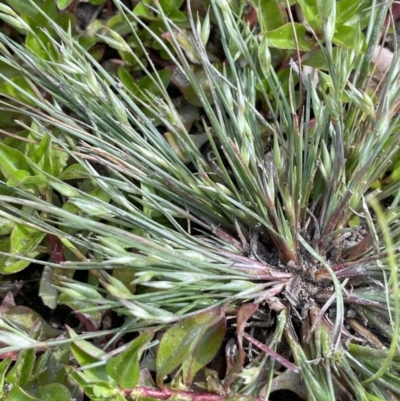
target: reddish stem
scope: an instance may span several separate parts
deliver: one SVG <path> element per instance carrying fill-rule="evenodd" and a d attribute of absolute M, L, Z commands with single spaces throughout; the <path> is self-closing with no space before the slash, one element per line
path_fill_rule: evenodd
<path fill-rule="evenodd" d="M 243 337 L 262 351 L 281 364 L 291 371 L 295 373 L 299 373 L 300 369 L 292 363 L 270 348 L 266 345 L 260 342 L 248 334 L 244 332 Z"/>
<path fill-rule="evenodd" d="M 125 390 L 123 394 L 132 398 L 150 397 L 156 399 L 162 400 L 175 399 L 181 398 L 192 401 L 219 401 L 227 398 L 227 395 L 220 395 L 212 393 L 202 392 L 197 392 L 178 390 L 174 390 L 167 388 L 163 388 L 162 390 L 150 387 L 139 386 L 132 390 Z M 250 397 L 254 401 L 264 401 L 264 398 Z"/>
<path fill-rule="evenodd" d="M 161 389 L 163 390 L 149 387 L 139 386 L 132 390 L 125 390 L 123 395 L 129 396 L 133 398 L 149 397 L 161 400 L 168 400 L 169 398 L 182 397 L 188 400 L 195 401 L 218 401 L 223 400 L 226 396 L 203 392 L 180 391 L 167 388 Z M 262 400 L 260 399 L 254 399 L 257 400 Z"/>

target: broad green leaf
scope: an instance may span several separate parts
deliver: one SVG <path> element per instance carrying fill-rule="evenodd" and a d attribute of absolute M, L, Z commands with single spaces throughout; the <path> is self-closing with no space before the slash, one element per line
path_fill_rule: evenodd
<path fill-rule="evenodd" d="M 60 10 L 63 10 L 69 6 L 73 0 L 57 0 L 57 5 Z"/>
<path fill-rule="evenodd" d="M 32 161 L 38 165 L 51 175 L 53 170 L 47 170 L 44 165 L 42 161 L 49 157 L 52 149 L 52 137 L 49 132 L 45 131 L 39 124 L 33 123 L 31 127 L 32 131 L 33 131 L 29 137 L 29 138 L 36 142 L 40 140 L 40 144 L 34 143 L 28 143 L 26 147 L 26 154 Z M 42 137 L 38 136 L 42 133 Z M 67 152 L 61 152 L 64 154 Z"/>
<path fill-rule="evenodd" d="M 182 24 L 188 21 L 188 18 L 186 14 L 176 9 L 174 9 L 169 11 L 168 11 L 167 15 L 169 19 L 171 19 L 173 22 Z"/>
<path fill-rule="evenodd" d="M 25 256 L 31 258 L 33 258 L 40 254 L 42 251 L 38 249 L 39 246 L 46 234 L 32 228 L 16 223 L 12 231 L 9 252 L 16 256 L 15 258 L 12 257 L 6 258 L 2 264 L 0 259 L 0 273 L 7 274 L 14 273 L 23 269 L 31 263 L 25 260 L 19 260 L 17 256 Z"/>
<path fill-rule="evenodd" d="M 25 151 L 27 143 L 22 139 L 27 138 L 28 138 L 30 133 L 29 130 L 23 130 L 18 132 L 18 136 L 16 137 L 7 137 L 3 140 L 2 141 L 3 144 L 13 149 L 19 150 L 20 152 L 25 153 Z M 0 120 L 1 118 L 2 117 L 0 113 Z M 0 68 L 1 70 L 1 65 Z"/>
<path fill-rule="evenodd" d="M 167 13 L 170 11 L 176 10 L 180 8 L 183 3 L 184 0 L 159 0 L 159 3 L 162 9 Z"/>
<path fill-rule="evenodd" d="M 96 347 L 91 343 L 85 340 L 75 340 L 71 345 L 71 350 L 78 363 L 82 367 L 95 363 L 100 361 L 100 360 L 105 354 L 102 350 Z M 108 381 L 109 377 L 106 371 L 106 367 L 102 365 L 83 370 L 85 375 L 91 380 L 100 381 Z M 78 338 L 77 334 L 70 328 L 67 328 L 68 333 L 71 338 Z"/>
<path fill-rule="evenodd" d="M 85 323 L 86 331 L 90 328 L 93 332 L 93 330 L 98 330 L 101 324 L 102 317 L 103 315 L 102 311 L 94 309 L 94 310 L 83 312 L 79 310 L 96 307 L 98 305 L 90 301 L 90 299 L 81 299 L 73 296 L 66 292 L 62 292 L 58 299 L 58 303 L 66 305 L 76 312 L 77 316 Z"/>
<path fill-rule="evenodd" d="M 0 170 L 6 179 L 14 175 L 16 171 L 20 170 L 24 170 L 31 173 L 32 171 L 26 159 L 25 155 L 21 152 L 8 146 L 7 146 L 0 142 L 0 159 L 1 161 L 0 166 Z"/>
<path fill-rule="evenodd" d="M 4 397 L 5 391 L 4 393 L 5 376 L 7 372 L 10 365 L 11 365 L 12 361 L 10 357 L 7 357 L 7 358 L 0 362 L 0 397 Z"/>
<path fill-rule="evenodd" d="M 11 387 L 11 389 L 8 393 L 4 401 L 42 401 L 38 398 L 34 397 L 30 395 L 22 389 L 19 385 L 16 384 Z"/>
<path fill-rule="evenodd" d="M 66 366 L 66 370 L 68 374 L 69 378 L 75 381 L 82 389 L 90 400 L 99 400 L 95 396 L 93 389 L 95 383 L 99 385 L 104 383 L 105 387 L 115 383 L 109 383 L 106 381 L 93 378 L 93 375 L 86 369 L 83 371 L 78 371 L 74 368 L 70 366 Z M 111 382 L 111 378 L 110 379 Z"/>
<path fill-rule="evenodd" d="M 136 82 L 135 81 L 130 73 L 124 68 L 118 68 L 118 75 L 122 83 L 123 83 L 127 90 L 131 91 L 133 95 L 138 97 L 143 100 L 146 100 L 148 97 L 147 92 L 149 92 L 156 96 L 161 96 L 161 91 L 153 81 L 157 79 L 154 73 L 149 76 L 147 76 Z M 165 88 L 169 85 L 172 73 L 172 71 L 168 70 L 164 70 L 157 72 L 157 74 L 161 80 L 163 87 Z"/>
<path fill-rule="evenodd" d="M 128 16 L 126 15 L 124 16 L 120 14 L 117 14 L 112 17 L 107 21 L 106 26 L 107 28 L 111 29 L 119 34 L 123 36 L 131 33 L 133 31 L 132 30 L 131 26 L 136 27 L 137 23 L 131 17 L 130 20 L 130 24 L 127 20 Z M 132 44 L 130 41 L 130 45 L 132 46 Z"/>
<path fill-rule="evenodd" d="M 13 228 L 15 224 L 14 221 L 8 219 L 3 217 L 0 217 L 0 236 L 7 235 L 11 233 Z"/>
<path fill-rule="evenodd" d="M 59 59 L 59 51 L 55 47 L 51 41 L 51 39 L 47 36 L 42 27 L 37 25 L 36 19 L 29 17 L 27 19 L 31 27 L 34 32 L 30 32 L 26 37 L 25 42 L 26 46 L 33 54 L 43 60 L 53 61 Z M 37 97 L 42 95 L 39 91 L 35 91 L 36 98 Z M 54 32 L 48 28 L 49 33 Z M 42 96 L 40 100 L 45 101 Z M 55 33 L 52 34 L 55 36 Z"/>
<path fill-rule="evenodd" d="M 133 8 L 133 13 L 137 16 L 146 19 L 155 19 L 155 18 L 151 10 L 145 5 L 147 4 L 152 5 L 152 0 L 143 0 L 143 1 L 136 5 L 134 9 Z"/>
<path fill-rule="evenodd" d="M 220 348 L 224 338 L 226 329 L 226 320 L 223 318 L 209 328 L 195 345 L 191 351 L 191 355 L 185 359 L 182 365 L 184 380 L 187 386 L 191 385 L 197 372 L 212 360 Z"/>
<path fill-rule="evenodd" d="M 41 1 L 39 0 L 32 0 L 32 2 L 25 0 L 6 0 L 9 5 L 19 14 L 23 14 L 24 13 L 29 15 L 34 16 L 39 12 L 37 8 L 32 4 L 34 4 L 38 5 L 40 9 Z"/>
<path fill-rule="evenodd" d="M 347 21 L 352 20 L 359 10 L 362 5 L 365 7 L 366 6 L 365 2 L 361 1 L 347 0 L 336 1 L 336 24 L 339 25 L 345 24 Z"/>
<path fill-rule="evenodd" d="M 255 7 L 257 11 L 257 17 L 260 25 L 262 29 L 262 32 L 275 30 L 288 22 L 287 14 L 285 8 L 282 4 L 277 3 L 276 0 L 260 0 L 255 2 Z"/>
<path fill-rule="evenodd" d="M 18 187 L 23 188 L 27 191 L 34 193 L 40 192 L 43 193 L 44 189 L 47 185 L 47 179 L 44 175 L 40 174 L 36 175 L 32 175 L 24 170 L 17 170 L 14 174 L 9 177 L 7 181 L 7 186 L 12 187 Z"/>
<path fill-rule="evenodd" d="M 70 185 L 60 182 L 54 180 L 50 180 L 49 184 L 52 188 L 61 194 L 67 197 L 79 197 L 80 195 L 79 191 Z"/>
<path fill-rule="evenodd" d="M 157 83 L 155 74 L 153 73 L 139 80 L 138 84 L 137 84 L 139 91 L 145 95 L 149 92 L 155 96 L 159 96 L 163 93 L 154 82 L 155 79 Z M 162 70 L 157 72 L 158 76 L 161 81 L 161 85 L 165 88 L 169 85 L 172 73 L 172 70 Z"/>
<path fill-rule="evenodd" d="M 20 76 L 20 72 L 15 68 L 12 67 L 5 62 L 4 61 L 0 61 L 0 67 L 1 75 L 6 77 L 8 78 L 12 78 L 16 76 Z M 0 78 L 0 82 L 4 82 L 2 78 Z"/>
<path fill-rule="evenodd" d="M 313 48 L 315 44 L 315 40 L 307 37 L 307 33 L 306 29 L 303 24 L 297 23 L 292 24 L 288 23 L 279 28 L 272 31 L 267 32 L 266 37 L 268 46 L 273 47 L 280 49 L 296 49 L 298 44 L 299 49 L 303 51 L 309 51 Z M 297 43 L 293 30 L 294 28 L 296 31 Z"/>
<path fill-rule="evenodd" d="M 63 385 L 58 383 L 54 383 L 40 388 L 39 392 L 39 396 L 41 401 L 70 401 L 71 399 L 71 394 L 66 386 Z"/>
<path fill-rule="evenodd" d="M 39 386 L 44 386 L 49 384 L 56 383 L 67 385 L 68 381 L 65 366 L 70 362 L 71 354 L 69 344 L 65 344 L 53 347 L 40 357 L 38 362 L 35 366 L 35 371 L 38 365 L 38 371 L 42 365 L 45 368 L 38 373 L 38 377 L 37 379 Z"/>
<path fill-rule="evenodd" d="M 171 81 L 176 85 L 183 95 L 186 100 L 192 105 L 202 107 L 202 101 L 200 101 L 198 94 L 189 81 L 185 75 L 181 73 L 178 69 L 174 69 L 172 74 Z M 206 72 L 202 69 L 201 69 L 194 73 L 196 78 L 198 86 L 201 86 L 204 91 L 208 101 L 213 105 L 213 100 L 209 81 Z"/>
<path fill-rule="evenodd" d="M 51 156 L 52 150 L 52 141 L 51 137 L 49 133 L 45 133 L 39 145 L 33 144 L 28 144 L 26 148 L 26 155 L 37 165 L 46 172 L 53 175 L 53 161 Z M 31 128 L 39 130 L 40 128 L 35 124 Z M 30 138 L 37 139 L 37 135 L 31 135 Z"/>
<path fill-rule="evenodd" d="M 351 26 L 341 26 L 334 34 L 333 39 L 333 43 L 339 46 L 342 46 L 347 48 L 354 49 L 357 53 L 361 51 L 364 45 L 363 37 L 361 31 L 360 24 L 356 24 Z"/>
<path fill-rule="evenodd" d="M 103 189 L 99 187 L 95 187 L 94 189 L 88 192 L 89 195 L 94 197 L 104 202 L 109 202 L 110 200 L 110 195 Z"/>
<path fill-rule="evenodd" d="M 174 370 L 180 365 L 185 362 L 185 358 L 191 358 L 191 355 L 201 343 L 204 336 L 208 329 L 225 319 L 223 308 L 215 308 L 207 311 L 200 312 L 181 321 L 166 331 L 162 338 L 157 352 L 156 363 L 156 382 L 161 387 L 163 383 L 163 378 Z"/>
<path fill-rule="evenodd" d="M 45 340 L 56 337 L 61 334 L 61 331 L 56 329 L 51 326 L 36 312 L 30 308 L 22 305 L 18 305 L 16 306 L 12 306 L 5 308 L 3 307 L 0 314 L 0 317 L 4 318 L 10 321 L 22 332 L 27 334 L 31 334 L 33 327 L 38 327 L 39 332 L 37 336 L 37 340 Z"/>
<path fill-rule="evenodd" d="M 35 349 L 28 349 L 20 352 L 18 356 L 17 360 L 13 367 L 6 376 L 6 381 L 14 385 L 18 384 L 22 386 L 26 385 L 30 380 L 31 375 L 33 366 L 35 362 Z"/>
<path fill-rule="evenodd" d="M 0 84 L 0 93 L 6 95 L 10 96 L 27 104 L 33 106 L 35 105 L 33 101 L 28 98 L 24 93 L 25 91 L 27 95 L 37 97 L 39 93 L 35 93 L 25 77 L 20 76 L 16 76 L 11 79 L 12 83 L 4 82 Z"/>
<path fill-rule="evenodd" d="M 75 163 L 65 168 L 62 172 L 58 177 L 59 179 L 63 181 L 77 179 L 87 178 L 88 174 L 87 169 L 79 163 Z"/>
<path fill-rule="evenodd" d="M 327 71 L 329 70 L 328 61 L 326 55 L 324 51 L 320 49 L 311 52 L 305 56 L 303 61 L 302 64 L 322 70 Z M 334 47 L 332 50 L 332 59 L 336 59 L 338 51 L 338 47 Z"/>
<path fill-rule="evenodd" d="M 53 276 L 54 268 L 48 267 L 50 266 L 45 266 L 41 276 L 39 290 L 39 294 L 44 304 L 51 309 L 55 309 L 57 305 L 58 297 L 59 293 L 57 289 L 54 284 L 54 280 Z"/>
<path fill-rule="evenodd" d="M 105 352 L 100 349 L 96 347 L 91 343 L 85 340 L 78 340 L 78 335 L 70 328 L 67 329 L 70 338 L 76 338 L 77 340 L 73 343 L 76 347 L 72 350 L 76 359 L 80 365 L 80 366 L 84 366 L 92 363 L 95 361 L 100 359 L 105 356 Z"/>
<path fill-rule="evenodd" d="M 301 10 L 306 21 L 315 32 L 319 32 L 322 28 L 322 25 L 317 5 L 317 0 L 298 0 L 298 4 L 301 6 Z"/>
<path fill-rule="evenodd" d="M 58 12 L 55 1 L 53 0 L 45 0 L 41 6 L 41 9 L 43 13 L 38 13 L 35 19 L 38 25 L 42 27 L 42 29 L 46 29 L 50 32 L 52 30 L 51 25 L 49 21 L 53 21 L 56 22 L 55 19 L 57 18 Z"/>
<path fill-rule="evenodd" d="M 134 389 L 138 383 L 140 370 L 139 363 L 143 347 L 152 339 L 154 334 L 153 331 L 148 330 L 143 332 L 140 336 L 133 340 L 129 346 L 121 353 L 107 361 L 106 369 L 108 374 L 115 380 L 122 389 Z"/>

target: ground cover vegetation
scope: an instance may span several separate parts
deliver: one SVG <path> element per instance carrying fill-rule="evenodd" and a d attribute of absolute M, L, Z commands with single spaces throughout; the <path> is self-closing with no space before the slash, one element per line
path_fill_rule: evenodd
<path fill-rule="evenodd" d="M 0 309 L 0 397 L 4 400 L 90 400 L 177 399 L 205 401 L 231 400 L 283 400 L 283 390 L 294 400 L 400 400 L 399 200 L 400 172 L 399 80 L 400 54 L 397 50 L 396 22 L 400 14 L 398 5 L 391 1 L 317 0 L 190 0 L 97 1 L 9 0 L 0 2 L 0 140 L 0 289 L 3 299 Z"/>

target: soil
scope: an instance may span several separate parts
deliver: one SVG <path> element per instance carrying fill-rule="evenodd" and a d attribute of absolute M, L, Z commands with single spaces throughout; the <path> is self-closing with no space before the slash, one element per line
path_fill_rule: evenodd
<path fill-rule="evenodd" d="M 274 392 L 270 395 L 269 400 L 270 401 L 305 401 L 292 391 L 286 390 L 280 390 L 275 392 Z"/>

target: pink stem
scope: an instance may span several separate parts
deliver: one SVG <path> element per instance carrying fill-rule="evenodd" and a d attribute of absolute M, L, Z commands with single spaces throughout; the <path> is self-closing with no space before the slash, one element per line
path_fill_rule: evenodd
<path fill-rule="evenodd" d="M 270 356 L 288 369 L 294 372 L 295 373 L 299 373 L 300 369 L 292 363 L 274 351 L 266 345 L 260 342 L 248 334 L 244 332 L 243 337 L 245 338 L 251 343 L 254 345 L 266 354 Z"/>

